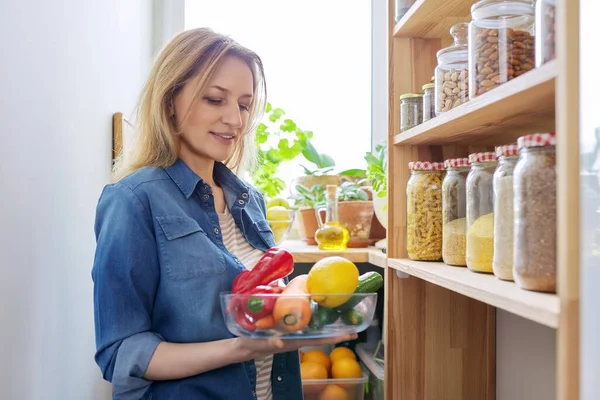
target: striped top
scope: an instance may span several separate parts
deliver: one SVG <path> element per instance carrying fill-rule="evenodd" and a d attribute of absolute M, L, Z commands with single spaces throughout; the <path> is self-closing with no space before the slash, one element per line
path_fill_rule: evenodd
<path fill-rule="evenodd" d="M 235 221 L 226 207 L 224 214 L 218 213 L 223 242 L 228 251 L 238 258 L 247 268 L 252 269 L 263 254 L 262 250 L 256 249 L 249 244 L 235 223 Z M 271 375 L 273 356 L 268 356 L 260 359 L 255 359 L 256 371 L 256 395 L 259 400 L 272 400 L 272 396 Z"/>

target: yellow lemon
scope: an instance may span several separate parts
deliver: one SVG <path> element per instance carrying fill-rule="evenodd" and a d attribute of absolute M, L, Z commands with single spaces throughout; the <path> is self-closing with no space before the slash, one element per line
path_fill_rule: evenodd
<path fill-rule="evenodd" d="M 347 302 L 354 292 L 358 283 L 359 273 L 358 269 L 354 263 L 345 258 L 337 256 L 330 256 L 322 259 L 313 265 L 308 274 L 307 289 L 310 294 L 324 294 L 321 296 L 312 296 L 312 299 L 320 305 L 326 307 L 337 307 Z M 344 296 L 334 295 L 335 294 L 348 294 Z M 332 296 L 327 296 L 327 294 L 332 294 Z"/>

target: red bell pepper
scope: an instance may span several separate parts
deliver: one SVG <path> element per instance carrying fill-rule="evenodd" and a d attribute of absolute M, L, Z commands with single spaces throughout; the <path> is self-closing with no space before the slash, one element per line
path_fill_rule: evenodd
<path fill-rule="evenodd" d="M 244 311 L 242 308 L 237 308 L 234 315 L 236 323 L 240 326 L 239 327 L 249 332 L 254 332 L 256 329 L 256 327 L 250 318 Z"/>
<path fill-rule="evenodd" d="M 244 306 L 243 308 L 246 313 L 255 320 L 260 319 L 272 313 L 277 297 L 271 295 L 281 293 L 282 291 L 279 287 L 275 287 L 266 285 L 260 285 L 251 291 L 249 298 L 243 302 Z M 262 296 L 263 294 L 268 296 Z"/>

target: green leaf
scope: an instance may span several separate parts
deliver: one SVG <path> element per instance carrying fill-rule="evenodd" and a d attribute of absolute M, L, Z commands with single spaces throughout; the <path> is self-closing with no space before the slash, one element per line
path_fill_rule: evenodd
<path fill-rule="evenodd" d="M 367 201 L 368 199 L 368 195 L 364 190 L 360 190 L 357 192 L 357 196 L 359 200 L 363 201 Z"/>
<path fill-rule="evenodd" d="M 318 164 L 319 168 L 333 167 L 336 165 L 335 162 L 332 157 L 328 156 L 330 155 L 321 154 L 320 157 L 321 162 Z"/>
<path fill-rule="evenodd" d="M 281 160 L 281 158 L 278 151 L 274 149 L 270 149 L 266 154 L 266 159 L 272 163 L 279 163 Z"/>
<path fill-rule="evenodd" d="M 283 124 L 280 125 L 280 127 L 281 131 L 286 132 L 294 132 L 297 128 L 296 124 L 291 120 L 289 119 L 285 119 Z"/>
<path fill-rule="evenodd" d="M 315 148 L 310 141 L 306 141 L 306 147 L 303 151 L 302 153 L 305 158 L 309 161 L 319 166 L 321 161 L 320 156 Z"/>
<path fill-rule="evenodd" d="M 338 174 L 342 176 L 357 177 L 366 177 L 366 170 L 362 169 L 347 169 L 349 170 L 342 171 Z"/>

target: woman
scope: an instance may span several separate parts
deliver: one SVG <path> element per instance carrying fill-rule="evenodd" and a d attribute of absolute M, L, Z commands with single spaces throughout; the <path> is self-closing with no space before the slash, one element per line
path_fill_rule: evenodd
<path fill-rule="evenodd" d="M 98 202 L 95 228 L 97 248 L 93 269 L 97 353 L 95 358 L 106 380 L 112 382 L 114 398 L 121 400 L 253 399 L 302 400 L 298 348 L 354 339 L 348 336 L 324 340 L 259 340 L 235 337 L 227 330 L 221 312 L 219 293 L 231 289 L 234 278 L 247 267 L 251 267 L 274 242 L 265 214 L 264 199 L 258 191 L 238 178 L 232 170 L 239 171 L 254 157 L 252 132 L 264 109 L 265 91 L 263 67 L 259 57 L 230 39 L 206 29 L 195 29 L 180 34 L 160 53 L 142 94 L 138 116 L 139 126 L 137 142 L 132 151 L 115 164 L 115 182 L 105 187 Z"/>

